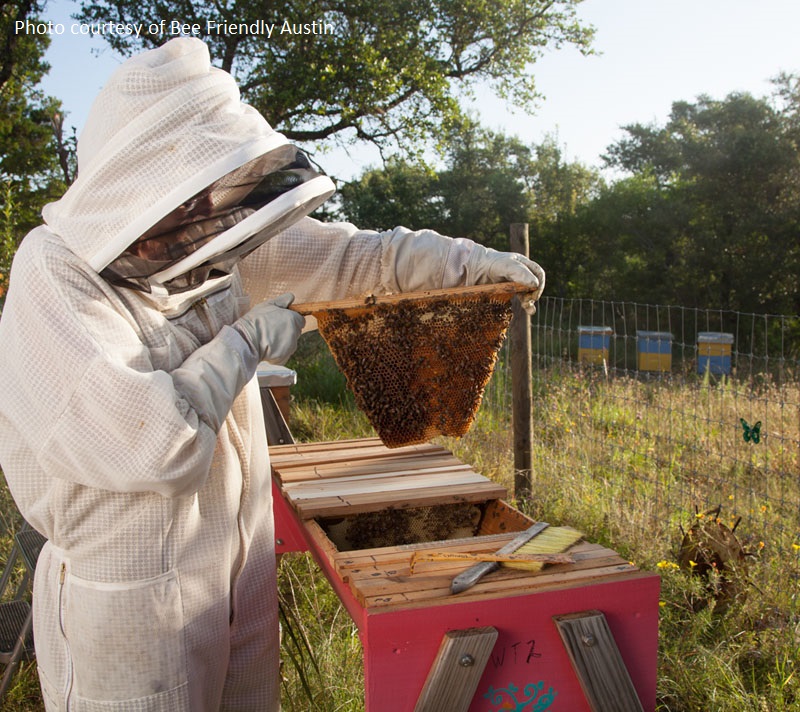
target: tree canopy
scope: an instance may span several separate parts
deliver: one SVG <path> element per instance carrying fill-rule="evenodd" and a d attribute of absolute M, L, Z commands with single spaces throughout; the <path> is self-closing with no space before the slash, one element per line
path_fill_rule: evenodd
<path fill-rule="evenodd" d="M 71 163 L 66 151 L 69 140 L 64 138 L 61 129 L 60 102 L 43 94 L 38 85 L 49 66 L 42 60 L 50 39 L 46 36 L 14 32 L 14 22 L 35 18 L 44 3 L 28 0 L 3 3 L 0 9 L 0 42 L 4 43 L 0 56 L 0 300 L 5 290 L 9 266 L 18 242 L 27 231 L 40 222 L 40 210 L 44 204 L 58 195 L 70 178 Z"/>
<path fill-rule="evenodd" d="M 393 160 L 383 168 L 371 170 L 341 189 L 342 213 L 350 220 L 365 227 L 388 228 L 400 224 L 413 228 L 429 227 L 448 235 L 468 237 L 495 248 L 508 249 L 510 223 L 525 222 L 534 223 L 532 250 L 538 255 L 551 253 L 561 261 L 565 258 L 563 244 L 551 235 L 573 216 L 578 206 L 592 194 L 601 180 L 597 172 L 574 163 L 566 163 L 556 142 L 550 138 L 537 147 L 527 146 L 518 139 L 490 131 L 471 121 L 465 121 L 447 137 L 443 147 L 444 165 L 439 171 L 409 161 Z"/>
<path fill-rule="evenodd" d="M 735 93 L 719 101 L 702 95 L 695 102 L 676 101 L 664 126 L 634 124 L 625 128 L 625 136 L 607 149 L 606 163 L 619 172 L 611 183 L 602 180 L 598 171 L 565 160 L 560 147 L 551 138 L 534 147 L 466 123 L 451 133 L 445 145 L 445 166 L 437 172 L 409 162 L 396 162 L 383 169 L 370 171 L 342 190 L 344 215 L 363 224 L 431 226 L 447 234 L 470 237 L 493 247 L 506 248 L 510 222 L 531 224 L 531 253 L 548 271 L 548 295 L 677 304 L 691 307 L 788 314 L 800 313 L 800 81 L 793 75 L 779 78 L 773 97 L 761 98 Z"/>
<path fill-rule="evenodd" d="M 49 67 L 43 58 L 49 42 L 48 35 L 19 33 L 14 32 L 14 23 L 35 17 L 44 3 L 19 0 L 15 2 L 4 3 L 0 9 L 0 35 L 4 44 L 4 51 L 0 56 L 0 180 L 15 182 L 23 192 L 43 190 L 59 176 L 58 154 L 54 149 L 54 121 L 58 121 L 59 103 L 42 93 L 38 85 Z"/>
<path fill-rule="evenodd" d="M 800 312 L 798 273 L 800 257 L 800 159 L 796 83 L 785 77 L 779 86 L 787 100 L 782 110 L 773 101 L 735 92 L 721 101 L 702 96 L 695 102 L 674 102 L 668 122 L 662 127 L 636 124 L 626 127 L 627 137 L 608 148 L 607 162 L 633 176 L 615 184 L 589 211 L 597 232 L 606 225 L 599 241 L 622 255 L 645 276 L 649 299 L 674 301 L 691 306 L 707 306 L 746 311 L 765 309 L 785 313 Z"/>
<path fill-rule="evenodd" d="M 421 140 L 440 137 L 460 115 L 460 97 L 474 82 L 488 80 L 499 94 L 528 109 L 536 97 L 535 81 L 529 67 L 545 50 L 569 43 L 589 53 L 593 30 L 580 24 L 575 11 L 582 0 L 502 0 L 488 3 L 478 0 L 346 0 L 229 0 L 219 1 L 179 0 L 102 0 L 82 3 L 80 19 L 86 22 L 110 21 L 158 23 L 175 19 L 198 26 L 197 36 L 208 43 L 214 62 L 235 75 L 244 97 L 278 129 L 294 141 L 367 140 L 381 146 L 417 147 Z M 169 33 L 145 33 L 141 36 L 107 35 L 106 39 L 116 49 L 126 54 L 170 40 Z M 232 31 L 230 27 L 261 22 L 276 24 L 272 34 Z M 308 35 L 298 26 L 315 24 Z M 286 32 L 284 22 L 302 33 Z"/>

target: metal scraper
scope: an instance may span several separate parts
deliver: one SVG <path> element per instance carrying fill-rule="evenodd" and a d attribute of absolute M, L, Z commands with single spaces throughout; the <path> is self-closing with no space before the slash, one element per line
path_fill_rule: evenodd
<path fill-rule="evenodd" d="M 500 568 L 500 562 L 492 561 L 477 563 L 455 577 L 451 583 L 451 593 L 456 594 L 464 591 L 473 586 L 485 575 Z M 521 533 L 496 552 L 496 556 L 503 556 L 514 552 L 549 526 L 547 522 L 538 522 Z"/>

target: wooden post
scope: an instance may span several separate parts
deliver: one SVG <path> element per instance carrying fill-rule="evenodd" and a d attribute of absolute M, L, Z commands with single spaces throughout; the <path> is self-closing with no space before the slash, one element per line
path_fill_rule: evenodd
<path fill-rule="evenodd" d="M 514 442 L 515 498 L 520 501 L 529 497 L 532 489 L 532 452 L 533 430 L 532 393 L 532 356 L 530 318 L 521 305 L 518 297 L 513 302 L 513 314 L 510 327 L 513 437 Z M 511 250 L 528 257 L 529 251 L 528 224 L 511 224 L 510 239 Z"/>

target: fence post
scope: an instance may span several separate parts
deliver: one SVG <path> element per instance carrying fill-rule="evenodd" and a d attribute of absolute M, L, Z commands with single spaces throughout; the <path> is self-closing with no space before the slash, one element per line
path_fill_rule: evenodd
<path fill-rule="evenodd" d="M 532 448 L 533 434 L 531 328 L 530 318 L 516 297 L 513 301 L 513 309 L 510 327 L 513 441 L 514 453 L 514 476 L 515 498 L 519 501 L 529 497 L 532 489 Z M 512 251 L 529 257 L 529 244 L 528 223 L 513 223 L 510 228 L 510 246 Z"/>

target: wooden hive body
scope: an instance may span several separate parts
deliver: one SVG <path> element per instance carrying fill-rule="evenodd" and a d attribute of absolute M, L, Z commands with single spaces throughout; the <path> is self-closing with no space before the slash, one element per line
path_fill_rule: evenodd
<path fill-rule="evenodd" d="M 513 709 L 592 711 L 554 620 L 590 609 L 600 609 L 616 639 L 620 664 L 632 681 L 630 699 L 647 711 L 655 708 L 659 581 L 656 575 L 643 572 L 606 547 L 583 541 L 569 549 L 573 563 L 550 565 L 536 573 L 505 568 L 488 575 L 467 591 L 454 596 L 449 590 L 453 578 L 470 564 L 439 561 L 419 563 L 411 574 L 411 557 L 419 551 L 495 552 L 533 522 L 504 501 L 505 490 L 474 471 L 443 448 L 430 444 L 389 449 L 376 438 L 358 440 L 278 446 L 271 449 L 275 488 L 276 533 L 283 542 L 300 542 L 295 548 L 310 550 L 357 626 L 363 646 L 366 712 L 423 712 L 429 709 L 480 712 Z M 455 505 L 477 506 L 481 517 L 472 537 L 342 550 L 329 535 L 329 521 L 372 513 L 406 512 Z M 485 628 L 497 632 L 489 659 L 473 682 L 476 689 L 457 708 L 451 705 L 447 689 L 438 691 L 435 707 L 416 707 L 416 700 L 422 700 L 443 638 L 458 632 Z M 617 699 L 609 709 L 639 709 Z"/>
<path fill-rule="evenodd" d="M 506 490 L 459 460 L 441 446 L 430 444 L 389 449 L 376 438 L 324 443 L 295 444 L 271 448 L 272 465 L 284 497 L 297 512 L 307 532 L 326 557 L 331 568 L 345 581 L 362 607 L 402 606 L 451 601 L 450 583 L 454 575 L 468 566 L 462 562 L 436 561 L 419 564 L 411 575 L 410 567 L 412 552 L 424 550 L 494 552 L 534 522 L 504 501 Z M 373 546 L 363 540 L 361 549 L 343 549 L 330 537 L 330 529 L 340 521 L 373 512 L 386 518 L 389 530 L 393 514 L 415 513 L 422 508 L 442 508 L 470 504 L 479 509 L 479 519 L 472 536 Z M 599 545 L 582 541 L 569 551 L 575 555 L 575 563 L 549 566 L 533 577 L 530 572 L 506 569 L 491 575 L 462 597 L 508 595 L 571 581 L 576 583 L 618 573 L 629 573 L 636 568 L 613 551 Z M 381 544 L 383 532 L 376 532 L 376 537 Z"/>

